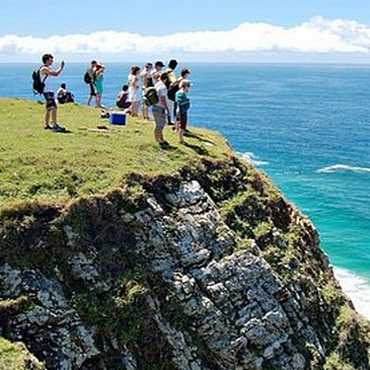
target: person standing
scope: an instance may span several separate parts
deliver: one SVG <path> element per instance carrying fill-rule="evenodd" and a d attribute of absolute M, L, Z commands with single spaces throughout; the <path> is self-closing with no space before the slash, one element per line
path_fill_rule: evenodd
<path fill-rule="evenodd" d="M 152 74 L 153 68 L 153 64 L 151 63 L 146 63 L 143 70 L 140 75 L 142 80 L 143 91 L 144 95 L 146 90 L 147 89 L 154 86 Z M 149 120 L 150 119 L 149 114 L 149 108 L 145 102 L 143 101 L 142 107 L 143 111 L 143 118 L 147 120 Z"/>
<path fill-rule="evenodd" d="M 85 83 L 88 84 L 90 91 L 89 90 L 89 95 L 87 105 L 90 105 L 92 100 L 95 98 L 96 101 L 96 97 L 95 84 L 94 86 L 95 80 L 95 72 L 97 64 L 98 64 L 97 61 L 93 60 L 90 64 L 90 66 L 87 70 L 85 74 L 84 79 Z"/>
<path fill-rule="evenodd" d="M 157 73 L 155 76 L 155 89 L 157 93 L 158 102 L 152 106 L 152 110 L 155 124 L 154 135 L 155 140 L 163 150 L 169 147 L 169 143 L 164 139 L 163 132 L 164 128 L 166 124 L 166 118 L 168 110 L 167 99 L 167 88 L 165 84 L 167 77 L 167 73 Z"/>
<path fill-rule="evenodd" d="M 180 90 L 176 93 L 177 115 L 176 130 L 179 136 L 179 142 L 184 145 L 184 134 L 187 129 L 188 113 L 189 108 L 190 110 L 190 100 L 187 95 L 190 89 L 190 82 L 187 80 L 182 80 L 180 83 Z"/>
<path fill-rule="evenodd" d="M 163 69 L 165 66 L 163 62 L 162 61 L 159 61 L 155 62 L 155 63 L 151 73 L 153 82 L 154 85 L 156 82 L 154 76 L 159 73 L 159 75 L 161 74 Z"/>
<path fill-rule="evenodd" d="M 129 93 L 129 101 L 131 101 L 131 106 L 132 116 L 134 117 L 138 117 L 140 110 L 140 106 L 142 98 L 142 88 L 140 82 L 140 67 L 139 67 L 135 65 L 131 67 L 131 71 L 128 77 Z"/>
<path fill-rule="evenodd" d="M 104 90 L 104 85 L 103 87 L 104 79 L 105 66 L 101 64 L 97 64 L 95 68 L 95 77 L 94 86 L 96 94 L 96 107 L 99 108 L 104 108 L 102 104 L 102 97 Z"/>
<path fill-rule="evenodd" d="M 168 90 L 171 89 L 171 85 L 176 83 L 177 79 L 174 71 L 177 67 L 178 63 L 176 60 L 172 59 L 169 63 L 167 68 L 165 72 L 167 75 L 167 84 L 166 86 Z M 176 116 L 175 107 L 175 97 L 174 95 L 172 96 L 167 98 L 167 102 L 169 110 L 168 119 L 168 124 L 170 125 L 174 125 L 175 120 Z"/>
<path fill-rule="evenodd" d="M 40 76 L 40 80 L 43 85 L 43 95 L 45 99 L 46 103 L 46 109 L 44 127 L 46 129 L 50 129 L 54 132 L 66 132 L 65 128 L 57 124 L 57 107 L 56 103 L 55 94 L 51 85 L 50 80 L 52 77 L 56 77 L 60 76 L 63 70 L 65 65 L 64 61 L 62 61 L 59 67 L 55 70 L 51 69 L 54 62 L 54 57 L 50 54 L 45 54 L 42 58 L 43 65 L 39 71 Z"/>

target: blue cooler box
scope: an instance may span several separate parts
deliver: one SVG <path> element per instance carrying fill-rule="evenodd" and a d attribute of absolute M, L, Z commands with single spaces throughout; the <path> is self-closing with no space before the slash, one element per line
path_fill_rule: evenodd
<path fill-rule="evenodd" d="M 109 122 L 114 125 L 122 125 L 122 126 L 126 125 L 126 114 L 125 114 L 122 112 L 111 112 L 110 115 Z"/>

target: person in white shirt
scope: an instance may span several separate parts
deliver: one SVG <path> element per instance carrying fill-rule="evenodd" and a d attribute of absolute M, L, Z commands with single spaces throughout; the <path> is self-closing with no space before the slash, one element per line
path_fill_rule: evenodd
<path fill-rule="evenodd" d="M 169 147 L 169 143 L 164 139 L 163 132 L 166 122 L 168 110 L 167 99 L 167 88 L 165 84 L 167 77 L 166 73 L 161 74 L 157 73 L 155 76 L 155 88 L 157 93 L 158 99 L 158 103 L 153 105 L 152 110 L 154 118 L 155 124 L 154 137 L 156 141 L 160 146 L 161 148 L 165 149 Z"/>
<path fill-rule="evenodd" d="M 129 100 L 132 104 L 131 106 L 132 116 L 134 117 L 138 117 L 140 111 L 140 107 L 142 98 L 142 90 L 140 78 L 140 67 L 136 66 L 132 66 L 130 75 L 128 76 L 129 96 Z"/>

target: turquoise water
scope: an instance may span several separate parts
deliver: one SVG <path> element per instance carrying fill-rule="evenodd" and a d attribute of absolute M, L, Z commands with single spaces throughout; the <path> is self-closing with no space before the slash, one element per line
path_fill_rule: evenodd
<path fill-rule="evenodd" d="M 314 221 L 320 232 L 324 249 L 328 253 L 333 264 L 340 269 L 338 275 L 357 304 L 363 306 L 363 313 L 370 304 L 370 289 L 366 279 L 370 280 L 370 197 L 369 193 L 370 177 L 370 67 L 356 66 L 253 65 L 191 64 L 193 83 L 191 121 L 198 125 L 218 130 L 227 137 L 237 151 L 249 156 L 261 168 L 269 174 L 290 200 L 300 207 Z M 32 97 L 30 90 L 30 76 L 33 65 L 3 65 L 0 69 L 0 96 Z M 105 103 L 110 106 L 121 84 L 127 79 L 128 65 L 109 65 L 105 78 Z M 88 91 L 82 82 L 83 65 L 69 65 L 61 81 L 68 83 L 80 102 Z"/>

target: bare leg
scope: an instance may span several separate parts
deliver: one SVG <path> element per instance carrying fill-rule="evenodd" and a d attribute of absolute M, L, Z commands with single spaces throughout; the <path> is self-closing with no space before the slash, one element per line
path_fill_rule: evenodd
<path fill-rule="evenodd" d="M 57 124 L 57 108 L 55 108 L 51 110 L 51 122 L 53 126 L 56 126 Z"/>
<path fill-rule="evenodd" d="M 143 104 L 143 117 L 144 119 L 149 120 L 149 116 L 148 112 L 149 112 L 148 106 L 144 103 Z"/>
<path fill-rule="evenodd" d="M 182 145 L 184 142 L 184 138 L 183 140 L 184 134 L 184 130 L 180 128 L 178 132 L 179 134 L 179 141 Z"/>
<path fill-rule="evenodd" d="M 45 127 L 49 126 L 50 118 L 50 111 L 51 110 L 47 109 L 45 115 Z"/>

